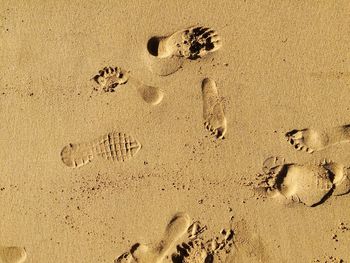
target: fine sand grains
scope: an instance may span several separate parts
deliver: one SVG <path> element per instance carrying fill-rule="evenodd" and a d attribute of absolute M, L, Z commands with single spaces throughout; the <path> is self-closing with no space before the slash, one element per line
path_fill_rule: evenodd
<path fill-rule="evenodd" d="M 8 247 L 0 246 L 0 263 L 21 263 L 25 262 L 27 258 L 27 254 L 24 248 L 22 247 L 18 247 L 12 246 L 14 247 Z"/>
<path fill-rule="evenodd" d="M 115 161 L 124 161 L 129 159 L 135 156 L 141 148 L 139 141 L 132 136 L 124 133 L 114 131 L 102 136 L 98 139 L 91 142 L 74 144 L 69 144 L 62 149 L 61 154 L 61 158 L 63 163 L 67 166 L 73 168 L 80 167 L 86 164 L 90 163 L 95 156 L 99 156 L 105 159 Z"/>

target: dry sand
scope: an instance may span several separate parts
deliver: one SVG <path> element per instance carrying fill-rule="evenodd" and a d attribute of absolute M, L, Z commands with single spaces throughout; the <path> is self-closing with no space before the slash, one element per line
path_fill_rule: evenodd
<path fill-rule="evenodd" d="M 207 258 L 216 262 L 350 262 L 350 195 L 337 195 L 348 182 L 346 167 L 350 166 L 350 147 L 348 133 L 350 96 L 350 1 L 156 1 L 12 1 L 0 0 L 0 207 L 0 262 L 15 263 L 21 262 L 36 263 L 66 262 L 73 263 L 112 262 L 121 254 L 129 251 L 129 261 L 202 262 Z M 215 29 L 221 41 L 218 48 L 196 60 L 167 56 L 174 53 L 187 55 L 171 44 L 180 40 L 182 30 L 192 26 L 207 26 Z M 105 67 L 119 67 L 130 74 L 130 83 L 122 83 L 119 70 L 112 83 L 120 82 L 113 92 L 106 92 L 93 79 Z M 157 57 L 148 54 L 147 41 L 153 37 L 170 36 L 175 32 L 181 32 L 170 39 Z M 71 167 L 62 162 L 61 152 L 71 142 L 66 161 Z M 176 245 L 185 241 L 189 256 Z M 112 156 L 110 145 L 116 145 L 115 152 L 120 148 L 119 156 Z M 9 247 L 15 247 L 16 255 L 8 256 Z M 266 159 L 275 156 L 283 157 L 285 161 L 273 158 L 263 164 Z M 320 163 L 325 157 L 338 165 L 334 168 L 330 161 Z M 207 77 L 214 86 L 203 86 Z M 114 158 L 125 162 L 108 160 L 108 154 Z M 313 176 L 322 184 L 313 185 Z M 313 129 L 303 133 L 292 130 Z"/>

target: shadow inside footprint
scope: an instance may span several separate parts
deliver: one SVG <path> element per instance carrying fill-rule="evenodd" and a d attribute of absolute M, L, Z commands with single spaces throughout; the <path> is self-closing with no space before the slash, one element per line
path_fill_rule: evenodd
<path fill-rule="evenodd" d="M 147 44 L 147 49 L 150 54 L 154 56 L 158 56 L 158 50 L 161 37 L 157 37 L 155 36 L 150 38 Z"/>

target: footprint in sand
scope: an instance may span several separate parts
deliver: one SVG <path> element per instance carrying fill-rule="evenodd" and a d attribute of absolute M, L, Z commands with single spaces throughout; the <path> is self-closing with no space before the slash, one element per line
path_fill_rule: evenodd
<path fill-rule="evenodd" d="M 164 258 L 169 255 L 169 251 L 175 247 L 176 243 L 186 232 L 190 225 L 190 218 L 187 214 L 183 213 L 177 213 L 170 221 L 166 227 L 165 231 L 161 240 L 157 244 L 147 245 L 136 243 L 138 244 L 133 245 L 130 251 L 123 254 L 117 258 L 114 262 L 117 263 L 159 263 L 163 262 Z"/>
<path fill-rule="evenodd" d="M 105 159 L 115 161 L 123 161 L 127 160 L 136 155 L 141 148 L 141 144 L 134 138 L 130 135 L 114 131 L 105 135 L 94 141 L 85 143 L 69 144 L 62 149 L 61 154 L 61 158 L 64 164 L 68 166 L 73 168 L 80 167 L 92 161 L 95 156 L 99 156 Z"/>
<path fill-rule="evenodd" d="M 321 131 L 313 129 L 293 130 L 285 134 L 289 143 L 297 150 L 301 150 L 310 153 L 321 150 L 332 145 L 344 142 L 350 142 L 350 125 L 344 125 L 342 126 L 336 127 Z"/>
<path fill-rule="evenodd" d="M 209 130 L 213 134 L 217 137 L 215 138 L 223 139 L 226 133 L 227 129 L 227 123 L 220 98 L 219 97 L 217 87 L 215 81 L 211 79 L 207 78 L 202 81 L 202 86 L 203 108 L 203 115 L 205 128 Z"/>
<path fill-rule="evenodd" d="M 217 51 L 222 45 L 221 39 L 217 32 L 211 28 L 207 27 L 197 26 L 180 30 L 168 36 L 153 37 L 148 41 L 147 48 L 150 55 L 150 67 L 153 72 L 163 76 L 171 74 L 177 71 L 182 65 L 185 59 L 195 60 L 203 57 L 211 52 Z"/>
<path fill-rule="evenodd" d="M 176 246 L 176 252 L 172 254 L 172 263 L 205 263 L 222 262 L 226 262 L 226 255 L 230 253 L 234 245 L 233 241 L 234 233 L 232 229 L 222 229 L 219 236 L 213 237 L 207 239 L 203 237 L 203 233 L 207 230 L 206 226 L 201 227 L 200 222 L 194 222 L 188 230 L 188 234 L 187 241 L 181 244 Z"/>
<path fill-rule="evenodd" d="M 24 248 L 22 247 L 8 247 L 0 246 L 0 263 L 22 263 L 26 261 L 27 255 L 27 254 Z"/>
<path fill-rule="evenodd" d="M 156 105 L 160 103 L 164 96 L 164 92 L 160 88 L 146 85 L 140 81 L 134 78 L 130 74 L 130 72 L 120 68 L 121 67 L 105 67 L 96 75 L 92 79 L 102 88 L 104 92 L 115 92 L 116 88 L 121 85 L 128 83 L 135 87 L 141 96 L 144 101 L 152 105 Z"/>
<path fill-rule="evenodd" d="M 303 203 L 308 206 L 313 207 L 323 203 L 330 195 L 342 195 L 350 192 L 350 168 L 340 164 L 329 161 L 324 161 L 319 164 L 308 164 L 304 165 L 294 164 L 284 164 L 281 158 L 271 157 L 264 162 L 264 174 L 259 174 L 260 180 L 257 190 L 262 190 L 262 193 L 270 197 L 280 198 L 284 200 L 299 202 Z"/>
<path fill-rule="evenodd" d="M 182 263 L 202 263 L 225 262 L 227 256 L 231 251 L 233 247 L 233 241 L 234 233 L 232 229 L 222 229 L 219 236 L 208 238 L 203 238 L 208 227 L 204 226 L 202 227 L 199 222 L 190 223 L 190 219 L 188 215 L 183 213 L 178 213 L 173 218 L 168 225 L 162 239 L 159 243 L 148 246 L 142 245 L 137 243 L 127 252 L 118 257 L 114 262 L 117 263 L 133 263 L 137 262 L 148 263 L 159 263 L 163 262 Z"/>

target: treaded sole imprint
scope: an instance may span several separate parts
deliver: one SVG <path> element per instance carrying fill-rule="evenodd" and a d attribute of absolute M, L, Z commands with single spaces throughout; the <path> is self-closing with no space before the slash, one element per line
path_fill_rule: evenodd
<path fill-rule="evenodd" d="M 116 161 L 120 161 L 122 162 L 132 158 L 138 153 L 141 148 L 141 143 L 129 134 L 114 131 L 102 136 L 96 140 L 87 143 L 69 144 L 64 147 L 61 152 L 61 158 L 64 164 L 69 167 L 74 168 L 80 167 L 87 164 L 91 162 L 95 156 L 98 156 L 108 160 Z"/>

